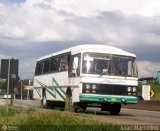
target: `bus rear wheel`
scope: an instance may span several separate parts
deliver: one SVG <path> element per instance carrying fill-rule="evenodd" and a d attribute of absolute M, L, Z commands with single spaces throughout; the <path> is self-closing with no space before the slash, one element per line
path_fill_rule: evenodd
<path fill-rule="evenodd" d="M 106 103 L 103 103 L 101 107 L 101 111 L 109 111 L 110 109 L 110 104 Z"/>
<path fill-rule="evenodd" d="M 74 103 L 74 110 L 76 113 L 79 112 L 85 112 L 86 108 L 87 108 L 87 104 L 78 102 L 76 103 Z"/>
<path fill-rule="evenodd" d="M 110 110 L 109 111 L 111 115 L 118 115 L 120 112 L 121 108 L 121 104 L 111 104 L 110 106 Z"/>

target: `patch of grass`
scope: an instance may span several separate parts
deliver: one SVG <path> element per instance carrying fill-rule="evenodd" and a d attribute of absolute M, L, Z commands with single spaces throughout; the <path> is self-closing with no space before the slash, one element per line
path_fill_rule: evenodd
<path fill-rule="evenodd" d="M 14 108 L 14 109 L 16 113 L 13 115 L 6 117 L 0 118 L 0 125 L 10 125 L 14 126 L 18 125 L 18 128 L 22 129 L 25 131 L 25 129 L 34 130 L 53 130 L 53 128 L 58 131 L 61 130 L 75 130 L 73 131 L 80 130 L 91 130 L 95 131 L 101 129 L 118 130 L 119 128 L 119 126 L 115 126 L 110 124 L 100 122 L 95 119 L 95 115 L 91 115 L 79 113 L 75 113 L 71 112 L 54 110 L 40 109 L 35 109 L 31 108 L 27 110 L 18 109 Z M 1 106 L 0 109 L 0 110 L 4 110 L 4 108 L 1 109 Z"/>
<path fill-rule="evenodd" d="M 14 116 L 15 114 L 15 112 L 11 111 L 8 109 L 8 112 L 6 112 L 6 107 L 2 106 L 0 106 L 0 117 Z"/>

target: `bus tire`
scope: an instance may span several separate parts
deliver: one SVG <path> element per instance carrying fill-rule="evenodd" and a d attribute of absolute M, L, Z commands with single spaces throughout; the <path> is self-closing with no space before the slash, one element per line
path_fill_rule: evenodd
<path fill-rule="evenodd" d="M 118 115 L 120 112 L 121 108 L 121 104 L 111 104 L 110 106 L 110 110 L 109 111 L 111 115 Z"/>
<path fill-rule="evenodd" d="M 84 110 L 82 111 L 86 111 L 87 107 L 87 105 L 84 105 L 80 107 Z"/>
<path fill-rule="evenodd" d="M 110 109 L 110 104 L 106 103 L 103 103 L 101 107 L 101 111 L 109 111 Z"/>
<path fill-rule="evenodd" d="M 74 110 L 76 113 L 79 112 L 85 112 L 86 108 L 87 108 L 87 104 L 78 102 L 76 103 L 74 103 Z"/>
<path fill-rule="evenodd" d="M 79 108 L 78 105 L 78 103 L 74 103 L 73 106 L 74 112 L 76 112 L 77 113 Z"/>

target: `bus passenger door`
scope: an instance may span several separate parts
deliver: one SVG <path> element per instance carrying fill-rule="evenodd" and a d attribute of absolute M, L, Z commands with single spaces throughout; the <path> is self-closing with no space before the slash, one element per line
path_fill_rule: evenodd
<path fill-rule="evenodd" d="M 72 91 L 72 102 L 78 102 L 79 100 L 79 96 L 80 90 L 79 86 L 80 82 L 80 54 L 75 55 L 71 56 L 69 70 L 69 75 L 68 73 L 69 79 L 68 78 L 69 82 L 70 87 L 71 85 Z"/>
<path fill-rule="evenodd" d="M 80 54 L 76 55 L 71 56 L 71 58 L 69 70 L 69 78 L 72 78 L 80 76 Z"/>

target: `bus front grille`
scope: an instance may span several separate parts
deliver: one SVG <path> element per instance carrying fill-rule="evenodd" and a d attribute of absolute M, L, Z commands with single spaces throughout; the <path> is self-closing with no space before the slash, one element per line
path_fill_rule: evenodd
<path fill-rule="evenodd" d="M 127 90 L 129 86 L 118 85 L 114 85 L 100 84 L 91 84 L 85 83 L 84 85 L 83 83 L 83 88 L 82 92 L 85 93 L 99 94 L 106 95 L 126 95 L 128 94 Z"/>

